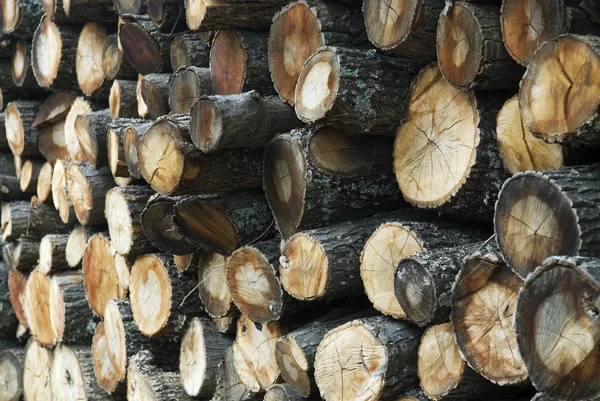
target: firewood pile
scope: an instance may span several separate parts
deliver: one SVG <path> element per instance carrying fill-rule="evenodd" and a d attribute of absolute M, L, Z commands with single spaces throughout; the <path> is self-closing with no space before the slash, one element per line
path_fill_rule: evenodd
<path fill-rule="evenodd" d="M 599 0 L 5 0 L 1 1 L 0 72 L 0 184 L 2 261 L 0 265 L 0 401 L 66 400 L 363 401 L 486 400 L 600 401 L 600 163 L 600 4 Z"/>

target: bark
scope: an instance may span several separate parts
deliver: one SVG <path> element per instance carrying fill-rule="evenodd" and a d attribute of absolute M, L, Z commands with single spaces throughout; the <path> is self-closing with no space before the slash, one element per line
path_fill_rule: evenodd
<path fill-rule="evenodd" d="M 87 162 L 94 168 L 100 168 L 108 165 L 107 148 L 107 127 L 111 120 L 111 114 L 109 109 L 102 110 L 80 115 L 76 117 L 75 124 L 75 132 Z"/>
<path fill-rule="evenodd" d="M 32 125 L 37 112 L 41 106 L 41 102 L 35 101 L 16 101 L 8 104 L 6 108 L 5 121 L 6 134 L 9 147 L 14 155 L 23 157 L 38 156 L 40 152 L 38 144 L 38 130 Z"/>
<path fill-rule="evenodd" d="M 152 123 L 143 123 L 130 126 L 126 129 L 123 143 L 124 145 L 124 156 L 128 171 L 131 176 L 137 179 L 142 179 L 141 171 L 139 166 L 138 149 L 139 138 L 143 135 Z"/>
<path fill-rule="evenodd" d="M 32 159 L 27 159 L 23 164 L 20 179 L 20 185 L 21 191 L 28 193 L 36 193 L 38 186 L 38 178 L 42 169 L 44 165 L 44 161 L 40 160 Z"/>
<path fill-rule="evenodd" d="M 186 67 L 177 71 L 174 75 L 170 83 L 169 96 L 169 106 L 173 114 L 190 114 L 193 105 L 203 96 L 211 95 L 213 90 L 211 77 L 209 68 L 190 67 Z"/>
<path fill-rule="evenodd" d="M 265 394 L 264 401 L 300 401 L 304 400 L 292 387 L 287 384 L 283 383 L 284 384 L 276 384 L 272 386 L 267 390 Z"/>
<path fill-rule="evenodd" d="M 63 221 L 55 209 L 51 205 L 41 202 L 35 195 L 31 199 L 27 233 L 33 235 L 39 238 L 44 234 L 48 232 L 57 233 L 57 234 L 70 232 L 76 223 L 75 215 L 71 213 L 67 222 Z"/>
<path fill-rule="evenodd" d="M 3 113 L 0 113 L 0 150 L 3 152 L 10 152 L 9 142 L 8 141 L 6 136 L 5 117 L 5 112 L 1 112 Z"/>
<path fill-rule="evenodd" d="M 2 227 L 2 241 L 15 241 L 23 235 L 27 234 L 27 227 L 29 216 L 29 202 L 25 201 L 15 201 L 13 202 L 7 202 L 2 204 L 2 217 L 1 221 Z"/>
<path fill-rule="evenodd" d="M 378 54 L 372 50 L 361 50 L 338 47 L 323 47 L 307 60 L 298 79 L 295 106 L 297 115 L 305 122 L 323 121 L 325 125 L 343 130 L 348 133 L 357 134 L 392 135 L 403 120 L 405 112 L 405 104 L 411 83 L 417 74 L 421 64 L 408 59 L 392 58 Z M 331 67 L 327 70 L 318 69 L 325 64 Z"/>
<path fill-rule="evenodd" d="M 0 378 L 0 396 L 3 400 L 10 401 L 19 401 L 23 392 L 23 348 L 15 344 L 1 343 L 0 348 L 4 350 L 0 352 L 0 366 L 3 366 L 3 374 Z"/>
<path fill-rule="evenodd" d="M 188 27 L 192 30 L 213 31 L 231 28 L 246 28 L 258 30 L 269 28 L 271 24 L 273 15 L 283 6 L 287 4 L 287 0 L 266 0 L 257 2 L 248 0 L 237 1 L 229 0 L 217 3 L 207 3 L 205 11 L 200 10 L 197 3 L 191 0 L 185 0 L 186 16 L 186 20 Z"/>
<path fill-rule="evenodd" d="M 50 125 L 58 122 L 64 119 L 67 115 L 71 106 L 77 97 L 77 95 L 71 92 L 63 91 L 53 91 L 45 100 L 37 112 L 36 117 L 32 124 L 34 127 L 41 127 L 45 125 Z"/>
<path fill-rule="evenodd" d="M 209 66 L 210 50 L 210 45 L 202 41 L 201 33 L 185 33 L 175 37 L 171 45 L 170 54 L 172 67 L 175 72 L 181 68 L 192 66 L 205 68 Z"/>
<path fill-rule="evenodd" d="M 102 65 L 105 76 L 107 80 L 136 80 L 138 76 L 137 72 L 129 62 L 124 57 L 122 52 L 120 51 L 118 41 L 119 41 L 117 33 L 108 36 L 103 49 L 103 61 Z"/>
<path fill-rule="evenodd" d="M 284 239 L 288 239 L 297 231 L 326 225 L 346 220 L 351 209 L 352 218 L 362 218 L 379 212 L 401 208 L 403 203 L 389 167 L 391 163 L 391 147 L 387 138 L 352 137 L 342 132 L 312 127 L 307 127 L 277 137 L 270 141 L 264 153 L 263 186 L 279 231 Z"/>
<path fill-rule="evenodd" d="M 13 338 L 16 334 L 18 323 L 17 317 L 11 303 L 9 291 L 9 272 L 10 267 L 3 263 L 0 263 L 0 336 L 8 338 Z"/>
<path fill-rule="evenodd" d="M 51 273 L 56 273 L 62 270 L 68 270 L 71 268 L 67 262 L 66 255 L 66 250 L 68 241 L 70 234 L 46 234 L 40 241 L 39 264 L 37 268 L 47 275 Z"/>
<path fill-rule="evenodd" d="M 149 128 L 139 141 L 138 148 L 139 165 L 142 175 L 155 191 L 164 195 L 189 194 L 187 193 L 202 194 L 260 187 L 262 158 L 263 150 L 259 148 L 254 148 L 226 150 L 207 155 L 203 154 L 194 147 L 190 137 L 190 117 L 183 115 L 170 115 L 159 119 Z M 156 153 L 157 147 L 166 151 Z"/>
<path fill-rule="evenodd" d="M 138 116 L 136 91 L 137 87 L 137 81 L 133 80 L 126 80 L 118 79 L 113 81 L 113 84 L 111 88 L 109 100 L 110 116 L 112 119 L 121 118 L 137 118 Z"/>
<path fill-rule="evenodd" d="M 67 172 L 69 179 L 67 183 L 69 192 L 69 196 L 74 206 L 76 216 L 80 224 L 93 226 L 94 225 L 104 224 L 106 221 L 104 214 L 106 194 L 114 185 L 114 181 L 109 168 L 106 167 L 96 170 L 88 163 L 78 165 L 73 163 L 68 168 Z"/>
<path fill-rule="evenodd" d="M 170 83 L 172 74 L 148 74 L 143 77 L 141 87 L 141 95 L 147 107 L 148 116 L 152 119 L 156 119 L 164 115 L 168 114 L 170 110 L 169 105 L 169 99 Z"/>
<path fill-rule="evenodd" d="M 84 24 L 90 21 L 98 21 L 110 23 L 115 21 L 117 17 L 113 5 L 113 1 L 109 0 L 71 0 L 67 2 L 64 0 L 42 0 L 41 2 L 47 17 L 52 18 L 54 22 L 63 23 L 75 23 Z"/>
<path fill-rule="evenodd" d="M 142 14 L 146 7 L 141 0 L 113 0 L 113 3 L 119 15 L 119 16 L 123 17 L 125 15 L 137 15 Z"/>
<path fill-rule="evenodd" d="M 13 252 L 12 257 L 11 269 L 26 272 L 31 271 L 37 267 L 40 243 L 39 239 L 34 238 L 28 235 L 23 235 L 18 240 Z"/>
<path fill-rule="evenodd" d="M 302 124 L 297 118 L 293 109 L 275 96 L 261 97 L 255 90 L 237 95 L 218 95 L 202 97 L 191 109 L 191 117 L 190 134 L 193 142 L 202 152 L 207 153 L 227 148 L 250 147 L 265 147 L 270 140 L 279 133 L 287 132 L 295 128 L 299 128 Z"/>
<path fill-rule="evenodd" d="M 147 16 L 139 16 L 135 18 L 126 18 L 120 28 L 119 37 L 122 48 L 123 55 L 139 73 L 143 75 L 162 72 L 169 72 L 171 69 L 169 52 L 172 40 L 171 36 L 159 32 Z"/>
<path fill-rule="evenodd" d="M 148 13 L 154 24 L 160 31 L 170 34 L 182 31 L 187 30 L 185 18 L 185 13 L 184 0 L 148 0 L 147 5 Z"/>

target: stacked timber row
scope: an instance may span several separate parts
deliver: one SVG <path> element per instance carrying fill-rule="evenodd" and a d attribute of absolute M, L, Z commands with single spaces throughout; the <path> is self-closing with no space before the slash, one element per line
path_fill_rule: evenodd
<path fill-rule="evenodd" d="M 600 9 L 594 0 L 297 0 L 5 0 L 1 2 L 0 73 L 0 400 L 81 400 L 348 401 L 507 400 L 579 401 L 600 399 L 600 166 L 596 148 L 600 145 Z"/>

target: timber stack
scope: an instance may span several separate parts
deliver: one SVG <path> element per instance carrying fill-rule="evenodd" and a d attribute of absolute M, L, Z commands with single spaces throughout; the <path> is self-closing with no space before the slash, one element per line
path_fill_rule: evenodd
<path fill-rule="evenodd" d="M 43 0 L 0 1 L 0 401 L 68 400 L 359 401 L 491 400 L 600 401 L 600 16 L 598 0 Z"/>

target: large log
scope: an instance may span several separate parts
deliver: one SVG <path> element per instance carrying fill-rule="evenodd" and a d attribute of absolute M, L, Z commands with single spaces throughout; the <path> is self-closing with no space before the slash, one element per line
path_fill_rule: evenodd
<path fill-rule="evenodd" d="M 502 95 L 489 96 L 483 93 L 475 94 L 469 91 L 460 91 L 452 86 L 444 79 L 437 66 L 431 65 L 423 70 L 412 84 L 406 120 L 398 129 L 394 149 L 394 167 L 398 183 L 405 199 L 413 205 L 422 208 L 436 208 L 441 212 L 456 214 L 464 218 L 487 222 L 492 218 L 494 204 L 500 187 L 509 174 L 505 169 L 498 153 L 496 135 L 496 115 L 502 104 Z"/>
<path fill-rule="evenodd" d="M 28 279 L 23 297 L 23 306 L 29 329 L 34 340 L 42 346 L 51 347 L 54 343 L 56 339 L 54 333 L 50 313 L 50 293 L 51 279 L 40 271 L 36 269 L 31 272 Z"/>
<path fill-rule="evenodd" d="M 506 181 L 499 195 L 494 220 L 497 241 L 504 259 L 515 273 L 524 278 L 543 262 L 547 257 L 555 255 L 584 256 L 595 256 L 600 248 L 596 231 L 600 214 L 597 195 L 600 190 L 600 183 L 597 179 L 600 165 L 593 165 L 569 167 L 553 170 L 518 173 Z"/>
<path fill-rule="evenodd" d="M 320 49 L 307 59 L 298 79 L 295 97 L 295 110 L 300 119 L 305 122 L 321 122 L 326 125 L 354 134 L 393 135 L 394 131 L 403 120 L 405 112 L 405 102 L 412 82 L 417 75 L 421 63 L 402 58 L 393 58 L 381 55 L 372 50 L 360 50 L 348 48 L 326 46 Z"/>
<path fill-rule="evenodd" d="M 273 16 L 283 5 L 287 3 L 287 0 L 267 0 L 258 2 L 250 0 L 228 0 L 217 3 L 201 0 L 184 0 L 187 26 L 192 30 L 198 30 L 207 31 L 225 29 L 233 27 L 255 29 L 267 29 L 271 24 Z"/>
<path fill-rule="evenodd" d="M 517 338 L 513 325 L 517 296 L 522 282 L 506 265 L 501 259 L 498 251 L 493 248 L 487 248 L 468 257 L 456 278 L 450 301 L 452 310 L 451 319 L 454 329 L 454 334 L 462 356 L 474 370 L 492 382 L 502 385 L 522 382 L 527 379 L 527 372 L 521 356 L 516 348 Z"/>
<path fill-rule="evenodd" d="M 93 225 L 104 224 L 106 221 L 104 213 L 106 197 L 106 193 L 114 186 L 113 178 L 109 168 L 105 167 L 97 170 L 93 168 L 90 164 L 81 164 L 71 163 L 67 169 L 68 181 L 67 179 L 68 193 L 74 208 L 77 219 L 81 225 Z"/>
<path fill-rule="evenodd" d="M 191 66 L 182 68 L 175 73 L 170 83 L 169 94 L 169 106 L 173 114 L 190 114 L 193 105 L 197 102 L 199 98 L 207 95 L 211 95 L 213 91 L 213 84 L 211 76 L 211 70 L 208 68 L 202 68 Z"/>
<path fill-rule="evenodd" d="M 190 66 L 201 67 L 209 67 L 210 49 L 208 44 L 203 41 L 201 33 L 187 33 L 176 36 L 172 42 L 170 52 L 171 64 L 174 71 L 178 70 L 181 68 Z"/>
<path fill-rule="evenodd" d="M 353 218 L 360 218 L 380 212 L 400 208 L 403 204 L 391 171 L 391 142 L 385 138 L 373 138 L 348 136 L 344 132 L 316 127 L 308 127 L 275 137 L 269 143 L 264 153 L 263 186 L 279 231 L 284 239 L 289 239 L 297 230 L 307 229 L 347 220 L 350 209 Z"/>
<path fill-rule="evenodd" d="M 23 365 L 23 395 L 26 400 L 48 399 L 52 394 L 48 392 L 50 385 L 50 378 L 53 358 L 52 351 L 43 347 L 32 337 L 28 342 L 25 348 L 25 353 Z"/>
<path fill-rule="evenodd" d="M 315 379 L 322 398 L 328 401 L 336 400 L 345 401 L 370 398 L 375 399 L 384 398 L 411 384 L 416 380 L 417 364 L 417 351 L 422 331 L 406 322 L 399 322 L 383 315 L 371 318 L 353 320 L 328 332 L 319 345 L 315 357 Z M 352 386 L 343 385 L 351 381 Z"/>
<path fill-rule="evenodd" d="M 191 117 L 190 134 L 193 142 L 204 154 L 226 148 L 249 147 L 264 147 L 276 134 L 287 132 L 302 125 L 296 116 L 293 109 L 274 96 L 262 97 L 255 90 L 235 95 L 218 95 L 201 97 L 191 108 Z"/>
<path fill-rule="evenodd" d="M 135 18 L 126 18 L 120 28 L 119 37 L 124 56 L 138 72 L 143 75 L 162 72 L 169 72 L 171 68 L 169 51 L 172 40 L 172 36 L 160 33 L 147 16 L 139 16 Z"/>
<path fill-rule="evenodd" d="M 0 352 L 0 399 L 7 401 L 19 401 L 23 392 L 23 354 L 22 349 L 14 348 L 7 348 Z"/>
<path fill-rule="evenodd" d="M 600 68 L 600 38 L 590 35 L 589 36 L 569 35 L 560 35 L 557 39 L 546 42 L 537 50 L 528 67 L 522 80 L 519 93 L 519 104 L 525 124 L 531 132 L 549 142 L 571 141 L 575 145 L 579 144 L 595 146 L 599 143 L 597 132 L 600 121 L 598 110 L 600 103 L 600 79 L 598 74 L 592 73 Z"/>
<path fill-rule="evenodd" d="M 268 58 L 269 68 L 274 87 L 284 101 L 293 105 L 295 100 L 295 88 L 302 68 L 306 60 L 322 46 L 327 45 L 341 45 L 350 46 L 359 44 L 364 38 L 364 26 L 362 15 L 358 9 L 335 2 L 312 0 L 307 2 L 301 1 L 291 3 L 287 5 L 273 17 L 268 40 Z"/>
<path fill-rule="evenodd" d="M 0 263 L 0 336 L 8 338 L 15 337 L 17 330 L 17 326 L 19 322 L 13 309 L 11 301 L 9 273 L 11 267 L 6 265 L 5 263 Z M 0 366 L 2 366 L 1 362 Z"/>
<path fill-rule="evenodd" d="M 194 147 L 190 137 L 190 117 L 185 115 L 173 115 L 160 118 L 146 131 L 139 141 L 138 146 L 138 156 L 140 169 L 144 178 L 156 192 L 166 195 L 194 193 L 208 193 L 260 187 L 263 149 L 254 148 L 226 150 L 207 155 L 203 154 Z"/>
<path fill-rule="evenodd" d="M 528 276 L 519 294 L 514 317 L 518 348 L 533 384 L 540 391 L 554 399 L 584 400 L 595 399 L 600 396 L 600 383 L 596 380 L 599 367 L 597 356 L 600 345 L 597 335 L 598 329 L 598 296 L 600 265 L 599 259 L 576 257 L 553 257 L 547 259 L 532 275 Z"/>
<path fill-rule="evenodd" d="M 131 80 L 115 79 L 111 87 L 109 98 L 110 117 L 113 119 L 120 118 L 134 118 L 138 117 L 137 102 L 136 90 L 137 88 L 137 81 Z"/>
<path fill-rule="evenodd" d="M 109 109 L 106 109 L 84 114 L 81 114 L 76 117 L 74 125 L 74 131 L 84 156 L 85 161 L 89 162 L 93 168 L 100 168 L 108 165 L 107 148 L 107 127 L 111 120 L 111 114 Z"/>
<path fill-rule="evenodd" d="M 111 80 L 136 80 L 138 76 L 137 72 L 129 62 L 124 58 L 123 54 L 119 48 L 119 39 L 117 34 L 110 34 L 106 39 L 102 53 L 102 67 L 106 79 Z"/>
<path fill-rule="evenodd" d="M 102 64 L 103 60 L 102 56 L 105 43 L 107 39 L 107 33 L 102 24 L 94 22 L 89 22 L 84 25 L 78 38 L 75 67 L 78 85 L 81 90 L 86 96 L 90 96 L 95 93 L 99 93 L 102 89 L 106 94 L 107 84 L 103 85 L 105 76 Z"/>
<path fill-rule="evenodd" d="M 152 119 L 156 119 L 169 113 L 169 100 L 170 82 L 173 76 L 172 74 L 166 73 L 160 74 L 147 74 L 138 82 L 138 86 L 143 104 L 145 108 L 145 114 Z M 138 96 L 138 112 L 141 118 L 145 116 L 140 109 L 140 99 Z"/>
<path fill-rule="evenodd" d="M 38 143 L 38 130 L 33 125 L 36 114 L 42 103 L 38 101 L 16 101 L 8 104 L 5 113 L 5 127 L 8 144 L 13 154 L 17 156 L 27 157 L 28 156 L 36 156 L 40 154 Z"/>

